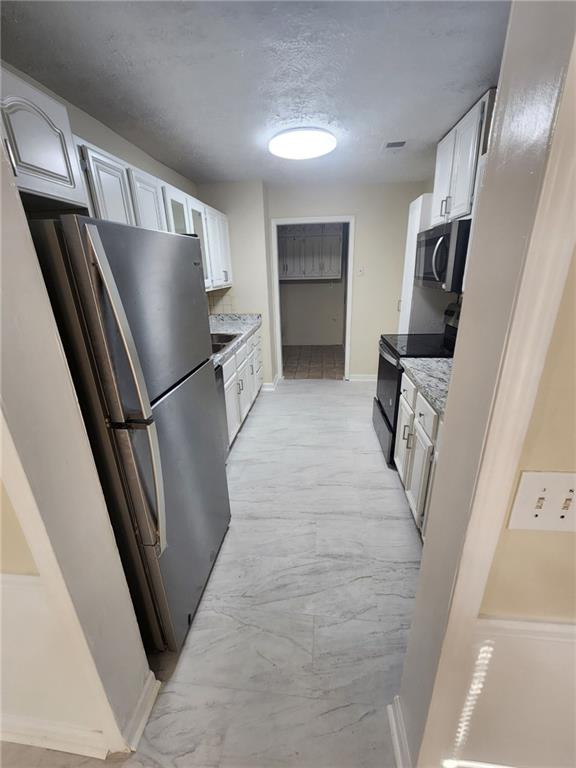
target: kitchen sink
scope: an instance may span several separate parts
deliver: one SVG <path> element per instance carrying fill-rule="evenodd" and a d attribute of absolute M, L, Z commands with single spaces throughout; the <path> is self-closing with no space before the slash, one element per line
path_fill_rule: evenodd
<path fill-rule="evenodd" d="M 240 334 L 213 333 L 211 334 L 212 352 L 215 353 L 219 353 L 227 346 L 232 342 L 239 337 Z"/>

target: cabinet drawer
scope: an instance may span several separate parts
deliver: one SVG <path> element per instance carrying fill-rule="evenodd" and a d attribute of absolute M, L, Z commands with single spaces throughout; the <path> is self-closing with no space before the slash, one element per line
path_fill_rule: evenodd
<path fill-rule="evenodd" d="M 236 366 L 238 367 L 246 360 L 248 352 L 248 347 L 246 341 L 236 352 L 235 356 L 236 358 Z"/>
<path fill-rule="evenodd" d="M 438 415 L 436 412 L 419 391 L 416 398 L 415 413 L 415 421 L 420 424 L 427 435 L 431 440 L 435 439 L 438 422 Z"/>
<path fill-rule="evenodd" d="M 401 395 L 403 395 L 407 402 L 410 407 L 414 408 L 416 400 L 416 395 L 417 391 L 415 385 L 404 372 L 401 379 Z"/>
<path fill-rule="evenodd" d="M 235 356 L 233 355 L 222 365 L 224 383 L 226 384 L 234 374 L 236 371 L 236 363 Z"/>

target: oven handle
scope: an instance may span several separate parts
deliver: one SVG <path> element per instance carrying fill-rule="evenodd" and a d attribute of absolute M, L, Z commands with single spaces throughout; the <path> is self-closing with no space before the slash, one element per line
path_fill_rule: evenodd
<path fill-rule="evenodd" d="M 438 240 L 434 249 L 432 257 L 432 269 L 436 280 L 440 283 L 440 278 L 436 270 L 436 257 L 440 246 L 445 236 L 443 235 Z"/>
<path fill-rule="evenodd" d="M 384 358 L 388 362 L 398 369 L 400 368 L 399 361 L 395 358 L 386 350 L 381 342 L 379 342 L 379 350 L 380 356 Z"/>

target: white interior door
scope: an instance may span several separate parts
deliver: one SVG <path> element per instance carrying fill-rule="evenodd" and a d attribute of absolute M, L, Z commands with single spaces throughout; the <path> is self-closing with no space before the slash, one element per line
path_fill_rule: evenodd
<path fill-rule="evenodd" d="M 162 195 L 162 184 L 158 179 L 135 168 L 129 168 L 128 173 L 132 194 L 136 222 L 138 226 L 156 230 L 167 231 L 165 208 Z"/>
<path fill-rule="evenodd" d="M 126 224 L 135 225 L 136 221 L 132 201 L 127 167 L 109 156 L 84 145 L 82 151 L 86 164 L 88 177 L 94 205 L 97 217 L 108 220 Z"/>

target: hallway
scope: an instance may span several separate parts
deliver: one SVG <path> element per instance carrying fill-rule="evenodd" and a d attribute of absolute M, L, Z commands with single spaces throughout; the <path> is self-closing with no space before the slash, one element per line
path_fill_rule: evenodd
<path fill-rule="evenodd" d="M 134 768 L 395 768 L 386 707 L 398 690 L 422 547 L 396 473 L 387 468 L 369 418 L 374 384 L 330 381 L 283 381 L 274 392 L 260 395 L 230 454 L 228 469 L 232 514 L 232 524 L 184 648 L 173 672 L 166 667 L 163 677 L 169 678 L 161 691 L 137 753 L 121 763 Z M 44 750 L 14 747 L 8 751 L 7 768 L 82 767 L 104 765 L 99 761 L 65 755 L 61 763 Z M 26 763 L 15 758 L 20 748 L 27 756 Z"/>
<path fill-rule="evenodd" d="M 219 766 L 223 768 L 393 768 L 394 762 L 385 706 L 397 691 L 418 572 L 421 545 L 396 474 L 386 467 L 369 418 L 374 384 L 339 382 L 282 382 L 274 393 L 262 393 L 231 451 L 228 467 L 232 514 L 231 527 L 175 672 L 161 694 L 137 755 L 129 766 Z"/>

